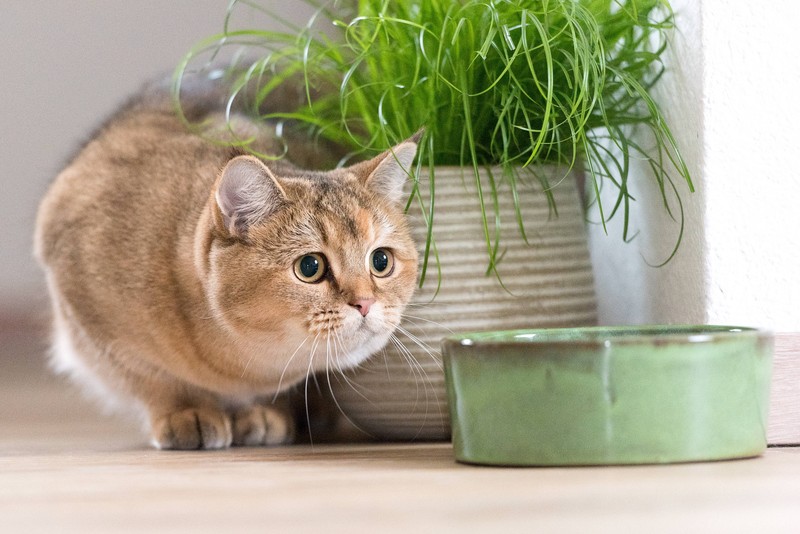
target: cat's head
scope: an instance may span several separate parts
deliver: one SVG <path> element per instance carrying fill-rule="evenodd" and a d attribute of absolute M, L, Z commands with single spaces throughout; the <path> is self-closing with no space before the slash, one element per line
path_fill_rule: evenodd
<path fill-rule="evenodd" d="M 213 234 L 206 252 L 206 292 L 214 315 L 240 342 L 257 346 L 266 343 L 273 349 L 257 367 L 274 365 L 303 374 L 328 368 L 346 369 L 358 364 L 384 346 L 401 319 L 402 312 L 412 296 L 416 284 L 418 256 L 405 219 L 403 189 L 417 149 L 414 138 L 369 161 L 325 173 L 293 171 L 246 155 L 231 159 L 220 175 L 211 201 Z"/>

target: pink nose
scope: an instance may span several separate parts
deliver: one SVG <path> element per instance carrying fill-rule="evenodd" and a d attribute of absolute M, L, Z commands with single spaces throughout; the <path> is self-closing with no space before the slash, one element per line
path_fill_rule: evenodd
<path fill-rule="evenodd" d="M 372 305 L 374 304 L 375 300 L 374 298 L 370 298 L 366 299 L 364 298 L 360 298 L 348 303 L 353 307 L 361 313 L 362 317 L 366 317 Z"/>

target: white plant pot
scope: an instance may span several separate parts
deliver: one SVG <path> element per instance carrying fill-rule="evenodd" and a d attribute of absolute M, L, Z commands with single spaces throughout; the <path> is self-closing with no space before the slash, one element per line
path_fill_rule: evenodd
<path fill-rule="evenodd" d="M 559 216 L 554 214 L 539 182 L 529 171 L 521 171 L 517 191 L 528 242 L 520 233 L 510 186 L 498 168 L 492 171 L 498 192 L 500 221 L 499 273 L 502 285 L 494 275 L 487 276 L 488 255 L 475 178 L 471 168 L 443 167 L 435 169 L 435 211 L 433 233 L 441 270 L 440 281 L 435 258 L 431 253 L 425 284 L 416 293 L 400 326 L 416 338 L 417 342 L 399 330 L 395 334 L 405 347 L 402 351 L 392 343 L 358 369 L 333 382 L 333 393 L 346 417 L 361 430 L 378 439 L 405 440 L 441 440 L 450 438 L 450 426 L 440 348 L 441 339 L 454 332 L 590 325 L 596 323 L 596 300 L 583 211 L 575 172 L 564 177 L 564 171 L 557 167 L 539 167 L 534 172 L 547 174 Z M 421 265 L 427 229 L 419 204 L 415 202 L 409 213 L 414 237 L 418 244 Z M 484 172 L 481 179 L 491 235 L 496 229 L 489 174 Z M 425 206 L 429 204 L 429 177 L 423 174 L 420 178 L 420 189 Z"/>

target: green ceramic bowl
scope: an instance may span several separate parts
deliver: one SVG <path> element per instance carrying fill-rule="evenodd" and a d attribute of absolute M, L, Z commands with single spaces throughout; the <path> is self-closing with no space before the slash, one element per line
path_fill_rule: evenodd
<path fill-rule="evenodd" d="M 456 459 L 462 462 L 497 465 L 588 465 L 690 462 L 759 456 L 766 448 L 766 428 L 772 353 L 772 335 L 758 329 L 720 326 L 651 326 L 643 327 L 596 327 L 464 334 L 444 339 L 443 350 Z"/>

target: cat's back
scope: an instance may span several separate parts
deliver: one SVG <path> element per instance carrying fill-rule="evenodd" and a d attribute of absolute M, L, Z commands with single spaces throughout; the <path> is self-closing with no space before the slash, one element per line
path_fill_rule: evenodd
<path fill-rule="evenodd" d="M 60 305 L 69 307 L 69 314 L 80 317 L 83 324 L 96 326 L 99 331 L 110 331 L 110 317 L 133 317 L 138 307 L 153 315 L 161 307 L 174 305 L 181 267 L 177 262 L 191 245 L 196 225 L 218 173 L 230 157 L 230 148 L 215 145 L 190 132 L 175 113 L 167 90 L 148 88 L 136 95 L 101 127 L 54 180 L 40 205 L 35 238 L 35 251 L 47 274 L 50 287 Z M 124 308 L 128 314 L 117 313 Z"/>
<path fill-rule="evenodd" d="M 130 245 L 135 235 L 152 228 L 160 222 L 168 227 L 177 222 L 163 219 L 191 207 L 208 188 L 208 182 L 214 179 L 214 173 L 224 162 L 223 149 L 216 147 L 189 133 L 174 113 L 164 106 L 150 105 L 138 96 L 108 120 L 73 158 L 52 184 L 41 204 L 38 217 L 36 243 L 37 253 L 48 264 L 68 249 L 72 255 L 76 246 L 83 243 L 95 245 L 98 253 L 102 247 L 114 247 L 115 243 L 123 241 Z M 88 248 L 79 246 L 84 254 L 92 255 Z"/>

